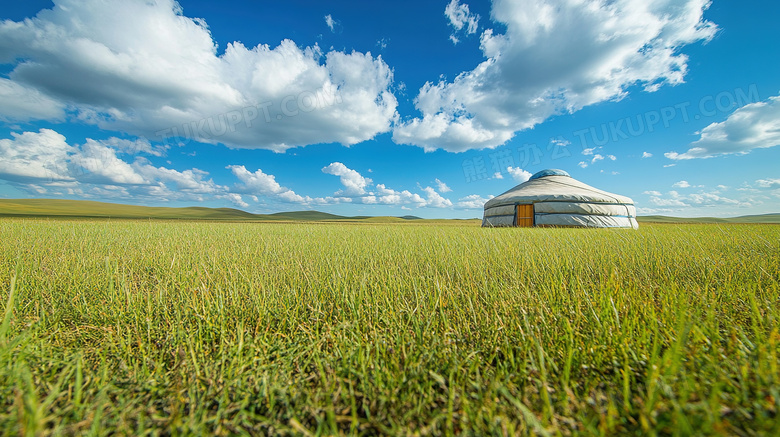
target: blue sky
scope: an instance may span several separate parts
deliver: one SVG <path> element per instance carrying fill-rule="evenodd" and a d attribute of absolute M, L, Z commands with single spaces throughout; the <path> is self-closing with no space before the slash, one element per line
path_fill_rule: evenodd
<path fill-rule="evenodd" d="M 335 2 L 58 0 L 5 3 L 0 10 L 0 197 L 84 199 L 145 205 L 233 207 L 259 213 L 312 209 L 346 215 L 409 215 L 450 218 L 481 217 L 483 203 L 543 169 L 560 167 L 585 183 L 633 198 L 641 215 L 732 216 L 780 211 L 780 62 L 775 23 L 780 7 L 777 2 L 589 0 Z"/>

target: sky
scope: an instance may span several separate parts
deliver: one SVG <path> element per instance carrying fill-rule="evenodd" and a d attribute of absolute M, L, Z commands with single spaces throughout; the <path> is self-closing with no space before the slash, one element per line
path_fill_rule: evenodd
<path fill-rule="evenodd" d="M 230 207 L 256 213 L 315 210 L 344 215 L 413 215 L 426 218 L 481 218 L 483 203 L 544 169 L 557 168 L 590 185 L 633 198 L 640 215 L 731 216 L 780 212 L 780 54 L 775 23 L 780 15 L 780 2 L 765 0 L 738 2 L 695 0 L 546 0 L 337 1 L 179 0 L 0 0 L 0 198 L 77 199 L 140 205 Z"/>

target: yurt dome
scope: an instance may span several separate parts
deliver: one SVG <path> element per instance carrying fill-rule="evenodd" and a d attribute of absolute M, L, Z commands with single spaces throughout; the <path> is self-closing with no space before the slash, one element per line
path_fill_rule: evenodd
<path fill-rule="evenodd" d="M 557 169 L 547 169 L 534 174 L 529 180 L 486 202 L 484 208 L 483 227 L 500 227 L 517 226 L 521 227 L 544 226 L 567 227 L 600 227 L 637 228 L 636 211 L 632 199 L 594 188 L 571 177 L 567 172 Z"/>

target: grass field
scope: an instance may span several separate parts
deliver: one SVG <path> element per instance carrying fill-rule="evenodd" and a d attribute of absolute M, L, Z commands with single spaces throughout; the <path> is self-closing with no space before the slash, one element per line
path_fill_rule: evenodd
<path fill-rule="evenodd" d="M 638 230 L 544 229 L 482 229 L 470 223 L 310 223 L 288 224 L 16 219 L 0 219 L 0 289 L 4 293 L 0 343 L 0 433 L 8 435 L 85 434 L 448 434 L 637 435 L 656 434 L 775 435 L 780 433 L 780 370 L 780 225 L 644 225 Z"/>

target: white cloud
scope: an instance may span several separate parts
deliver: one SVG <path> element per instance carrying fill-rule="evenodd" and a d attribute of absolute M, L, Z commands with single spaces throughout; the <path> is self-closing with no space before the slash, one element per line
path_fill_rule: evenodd
<path fill-rule="evenodd" d="M 57 121 L 65 119 L 65 104 L 54 99 L 48 96 L 36 89 L 12 81 L 4 78 L 0 78 L 0 121 L 8 121 L 12 120 L 23 121 L 39 120 L 43 119 Z"/>
<path fill-rule="evenodd" d="M 444 193 L 451 192 L 452 190 L 448 185 L 437 178 L 438 179 L 435 179 L 436 186 L 437 184 L 437 189 L 439 193 Z"/>
<path fill-rule="evenodd" d="M 449 4 L 445 8 L 444 14 L 448 19 L 450 24 L 455 30 L 455 32 L 459 32 L 462 30 L 468 35 L 476 34 L 480 17 L 478 14 L 472 14 L 469 9 L 469 6 L 465 4 L 460 4 L 459 0 L 451 0 Z M 450 35 L 450 40 L 455 44 L 459 43 L 459 40 L 454 33 Z"/>
<path fill-rule="evenodd" d="M 658 197 L 651 197 L 650 202 L 655 205 L 660 206 L 676 206 L 683 207 L 688 206 L 686 203 L 679 199 L 673 198 L 669 199 L 665 199 Z"/>
<path fill-rule="evenodd" d="M 127 185 L 142 185 L 149 184 L 149 180 L 137 172 L 132 165 L 117 157 L 116 151 L 104 144 L 88 138 L 86 143 L 80 147 L 80 151 L 70 159 L 70 164 L 78 166 L 78 179 L 92 183 Z"/>
<path fill-rule="evenodd" d="M 592 159 L 591 162 L 591 164 L 593 164 L 599 161 L 605 159 L 603 158 L 605 157 L 600 154 L 595 154 Z"/>
<path fill-rule="evenodd" d="M 652 190 L 650 191 L 644 191 L 643 194 L 659 197 L 660 196 L 662 196 L 662 193 L 658 191 Z"/>
<path fill-rule="evenodd" d="M 607 155 L 607 158 L 613 161 L 614 161 L 618 158 L 614 155 Z"/>
<path fill-rule="evenodd" d="M 364 177 L 358 172 L 347 167 L 343 163 L 335 162 L 323 168 L 321 172 L 341 177 L 340 181 L 344 189 L 335 192 L 335 198 L 353 200 L 357 203 L 373 205 L 379 204 L 384 205 L 412 205 L 418 207 L 425 207 L 444 208 L 452 206 L 452 202 L 438 194 L 451 191 L 442 181 L 436 178 L 437 190 L 431 187 L 419 188 L 424 191 L 425 197 L 407 190 L 397 191 L 382 184 L 376 184 L 373 191 L 368 191 L 373 182 L 372 179 Z"/>
<path fill-rule="evenodd" d="M 401 191 L 396 191 L 387 187 L 383 184 L 377 184 L 376 187 L 378 196 L 376 198 L 376 203 L 390 205 L 412 204 L 418 207 L 423 207 L 427 205 L 427 201 L 422 197 L 419 194 L 413 193 L 407 190 Z"/>
<path fill-rule="evenodd" d="M 144 156 L 135 156 L 133 162 L 127 162 L 120 156 L 141 151 L 155 152 L 155 148 L 142 141 L 134 141 L 111 138 L 107 140 L 86 139 L 85 143 L 80 145 L 69 145 L 64 136 L 50 129 L 42 129 L 38 132 L 13 133 L 11 139 L 0 139 L 0 179 L 7 180 L 22 190 L 37 194 L 78 196 L 87 199 L 131 199 L 135 201 L 205 201 L 207 196 L 218 199 L 229 199 L 235 203 L 235 198 L 227 196 L 229 189 L 214 183 L 207 172 L 194 168 L 181 171 L 152 165 Z"/>
<path fill-rule="evenodd" d="M 251 192 L 265 195 L 270 194 L 276 194 L 285 190 L 275 179 L 275 176 L 266 174 L 260 169 L 253 173 L 246 169 L 246 167 L 242 165 L 232 165 L 227 167 L 244 185 L 246 192 Z"/>
<path fill-rule="evenodd" d="M 762 179 L 756 180 L 756 185 L 757 185 L 762 188 L 780 188 L 780 178 L 776 178 L 772 179 Z"/>
<path fill-rule="evenodd" d="M 457 208 L 464 209 L 482 209 L 485 203 L 494 196 L 491 196 L 484 198 L 476 194 L 472 194 L 459 199 L 456 205 Z"/>
<path fill-rule="evenodd" d="M 518 167 L 508 166 L 507 170 L 516 182 L 520 183 L 528 181 L 533 174 Z"/>
<path fill-rule="evenodd" d="M 450 200 L 443 197 L 432 188 L 430 187 L 426 187 L 422 190 L 427 194 L 426 205 L 424 206 L 439 208 L 446 208 L 454 206 Z"/>
<path fill-rule="evenodd" d="M 0 84 L 0 95 L 13 98 L 0 98 L 0 113 L 4 119 L 62 119 L 65 104 L 79 120 L 112 130 L 117 130 L 154 139 L 179 137 L 243 148 L 261 148 L 281 151 L 290 147 L 335 142 L 349 145 L 364 141 L 389 130 L 396 115 L 397 101 L 390 91 L 392 71 L 381 58 L 357 52 L 323 51 L 317 46 L 302 48 L 287 39 L 274 48 L 262 44 L 250 49 L 238 42 L 228 44 L 221 56 L 204 20 L 188 18 L 175 0 L 142 1 L 56 0 L 53 8 L 23 22 L 0 21 L 0 62 L 13 64 L 13 69 Z"/>
<path fill-rule="evenodd" d="M 582 168 L 586 168 L 588 167 L 588 163 L 584 161 L 580 161 L 578 164 L 578 166 Z"/>
<path fill-rule="evenodd" d="M 239 194 L 234 193 L 230 193 L 226 195 L 226 197 L 237 206 L 241 208 L 245 208 L 249 207 L 249 204 L 245 202 Z"/>
<path fill-rule="evenodd" d="M 364 177 L 358 172 L 347 167 L 342 163 L 338 162 L 334 162 L 325 167 L 321 168 L 323 173 L 339 176 L 342 184 L 345 188 L 344 192 L 340 192 L 336 195 L 353 196 L 361 196 L 366 194 L 366 187 L 372 183 L 372 179 Z"/>
<path fill-rule="evenodd" d="M 774 96 L 763 102 L 751 103 L 736 110 L 722 122 L 710 124 L 699 132 L 700 138 L 691 144 L 689 150 L 683 153 L 672 152 L 664 153 L 667 158 L 675 160 L 683 160 L 701 158 L 707 158 L 727 154 L 745 154 L 756 148 L 768 148 L 780 145 L 780 96 Z"/>
<path fill-rule="evenodd" d="M 656 206 L 669 207 L 678 207 L 689 208 L 704 207 L 708 208 L 721 206 L 740 207 L 747 207 L 751 206 L 750 202 L 737 200 L 721 196 L 717 191 L 701 191 L 697 193 L 682 195 L 676 191 L 669 191 L 666 196 L 662 197 L 659 193 L 653 192 L 649 202 Z"/>
<path fill-rule="evenodd" d="M 378 203 L 389 205 L 399 205 L 403 203 L 402 195 L 394 190 L 387 188 L 384 184 L 379 184 L 376 186 L 379 196 L 374 196 Z"/>
<path fill-rule="evenodd" d="M 146 164 L 144 164 L 134 166 L 147 180 L 164 181 L 175 184 L 177 192 L 192 194 L 194 198 L 200 195 L 213 195 L 227 191 L 227 187 L 218 185 L 210 179 L 205 179 L 210 173 L 196 168 L 180 171 L 163 167 L 156 167 Z"/>
<path fill-rule="evenodd" d="M 643 158 L 649 158 L 653 156 L 653 154 L 648 152 L 643 152 L 642 157 Z"/>
<path fill-rule="evenodd" d="M 494 179 L 503 179 L 503 175 L 499 172 L 495 172 L 493 176 Z"/>
<path fill-rule="evenodd" d="M 680 188 L 687 188 L 691 186 L 688 181 L 682 180 L 673 184 L 673 187 Z"/>
<path fill-rule="evenodd" d="M 636 210 L 639 215 L 649 215 L 662 214 L 671 213 L 677 210 L 670 208 L 653 208 L 641 207 L 637 207 Z"/>
<path fill-rule="evenodd" d="M 152 145 L 148 140 L 144 139 L 129 140 L 112 137 L 103 142 L 122 153 L 134 155 L 140 153 L 144 153 L 159 157 L 165 156 L 168 146 Z M 195 156 L 194 154 L 189 156 Z"/>
<path fill-rule="evenodd" d="M 261 169 L 251 172 L 242 165 L 232 165 L 227 167 L 240 181 L 241 185 L 236 187 L 236 191 L 248 194 L 270 196 L 275 197 L 283 201 L 293 203 L 305 203 L 314 200 L 309 197 L 304 197 L 297 194 L 294 191 L 280 185 L 276 180 L 274 175 L 265 174 Z"/>
<path fill-rule="evenodd" d="M 11 133 L 12 139 L 0 139 L 0 179 L 21 182 L 68 180 L 74 180 L 67 167 L 71 156 L 75 154 L 78 150 L 68 144 L 64 136 L 50 129 L 41 129 L 37 132 Z"/>
<path fill-rule="evenodd" d="M 654 91 L 664 84 L 674 85 L 682 83 L 687 69 L 687 56 L 679 52 L 683 46 L 711 38 L 716 30 L 715 25 L 703 19 L 703 11 L 709 7 L 709 0 L 691 0 L 672 2 L 661 0 L 622 0 L 606 2 L 555 0 L 535 0 L 523 2 L 494 0 L 491 17 L 506 26 L 506 33 L 500 34 L 489 29 L 481 34 L 481 48 L 485 60 L 471 71 L 463 72 L 451 82 L 425 83 L 414 102 L 422 116 L 397 123 L 392 136 L 397 143 L 418 145 L 428 151 L 440 148 L 454 152 L 499 146 L 512 138 L 515 132 L 530 128 L 559 113 L 570 113 L 596 103 L 623 98 L 630 86 L 641 85 L 647 91 Z"/>
<path fill-rule="evenodd" d="M 687 197 L 691 203 L 695 205 L 739 205 L 741 202 L 737 200 L 724 197 L 719 195 L 715 193 L 697 193 L 695 194 L 691 194 Z"/>
<path fill-rule="evenodd" d="M 330 14 L 328 14 L 323 17 L 329 29 L 333 32 L 335 31 L 335 21 Z"/>

